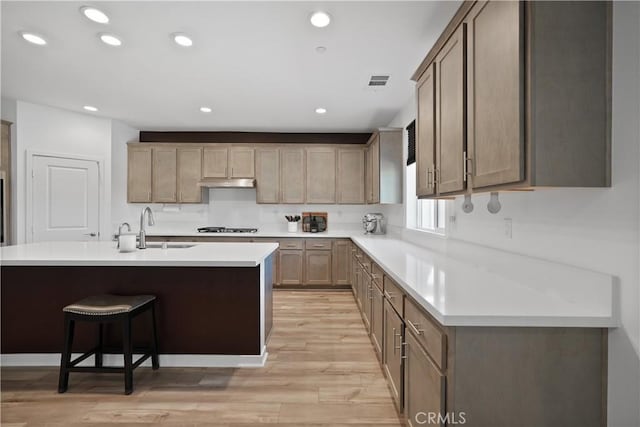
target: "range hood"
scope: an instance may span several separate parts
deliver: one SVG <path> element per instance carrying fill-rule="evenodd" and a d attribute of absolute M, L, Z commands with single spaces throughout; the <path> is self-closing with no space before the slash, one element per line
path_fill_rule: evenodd
<path fill-rule="evenodd" d="M 217 188 L 255 188 L 256 184 L 255 179 L 251 178 L 202 178 L 198 183 L 198 187 Z"/>

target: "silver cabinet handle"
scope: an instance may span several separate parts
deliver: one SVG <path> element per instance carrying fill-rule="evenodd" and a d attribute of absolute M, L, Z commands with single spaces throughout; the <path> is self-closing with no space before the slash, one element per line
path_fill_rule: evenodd
<path fill-rule="evenodd" d="M 401 356 L 401 359 L 406 359 L 408 358 L 407 353 L 408 355 L 408 352 L 406 348 L 408 347 L 408 343 L 406 341 L 401 343 L 401 344 L 404 348 L 405 346 L 404 355 Z"/>
<path fill-rule="evenodd" d="M 426 174 L 427 184 L 427 188 L 432 188 L 432 173 L 431 168 L 428 168 Z"/>
<path fill-rule="evenodd" d="M 320 248 L 325 246 L 322 244 L 314 244 L 313 247 L 318 247 Z"/>
<path fill-rule="evenodd" d="M 385 289 L 384 294 L 384 295 L 387 299 L 392 300 L 395 298 L 389 291 L 388 293 Z"/>
<path fill-rule="evenodd" d="M 92 233 L 85 233 L 82 235 L 88 236 L 95 237 L 99 234 L 95 232 L 90 232 Z"/>
<path fill-rule="evenodd" d="M 415 324 L 413 323 L 408 319 L 407 318 L 406 322 L 417 335 L 423 335 L 421 334 L 425 331 L 420 329 L 419 328 L 419 324 Z"/>
<path fill-rule="evenodd" d="M 393 354 L 397 353 L 396 352 L 397 347 L 396 346 L 396 336 L 397 336 L 396 332 L 396 328 L 392 328 L 393 338 Z"/>

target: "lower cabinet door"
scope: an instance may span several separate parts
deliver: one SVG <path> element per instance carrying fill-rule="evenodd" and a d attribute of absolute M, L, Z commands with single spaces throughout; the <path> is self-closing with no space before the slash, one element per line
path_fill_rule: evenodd
<path fill-rule="evenodd" d="M 405 342 L 404 391 L 405 416 L 409 426 L 433 425 L 444 426 L 445 408 L 445 378 L 430 359 L 411 332 L 406 332 Z"/>
<path fill-rule="evenodd" d="M 360 302 L 360 298 L 359 293 L 360 289 L 360 274 L 359 263 L 354 255 L 352 258 L 352 269 L 351 273 L 352 277 L 352 287 L 355 299 L 359 309 L 361 305 Z"/>
<path fill-rule="evenodd" d="M 371 325 L 371 338 L 375 349 L 380 359 L 382 359 L 383 337 L 383 326 L 384 310 L 383 306 L 384 298 L 382 291 L 374 284 L 372 282 L 371 291 L 371 319 L 370 317 Z"/>
<path fill-rule="evenodd" d="M 398 408 L 401 410 L 403 406 L 403 395 L 402 397 L 403 388 L 402 384 L 403 378 L 403 370 L 402 345 L 404 336 L 404 325 L 402 319 L 396 312 L 386 299 L 383 300 L 384 312 L 384 321 L 383 334 L 384 338 L 383 353 L 383 365 L 386 376 L 391 386 L 392 396 Z"/>
<path fill-rule="evenodd" d="M 303 282 L 303 250 L 279 250 L 278 259 L 279 276 L 278 281 L 278 285 L 301 285 Z"/>
<path fill-rule="evenodd" d="M 305 250 L 305 284 L 312 285 L 332 285 L 332 252 L 328 250 Z"/>
<path fill-rule="evenodd" d="M 365 326 L 368 332 L 372 331 L 371 330 L 371 301 L 372 285 L 370 277 L 368 273 L 363 269 L 361 273 L 361 281 L 362 303 L 362 310 Z"/>

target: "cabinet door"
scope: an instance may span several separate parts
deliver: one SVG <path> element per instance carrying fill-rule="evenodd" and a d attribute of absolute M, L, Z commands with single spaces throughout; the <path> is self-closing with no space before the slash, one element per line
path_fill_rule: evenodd
<path fill-rule="evenodd" d="M 227 178 L 228 148 L 224 147 L 205 147 L 203 151 L 203 177 L 210 178 Z"/>
<path fill-rule="evenodd" d="M 198 182 L 201 178 L 202 170 L 202 150 L 199 148 L 185 148 L 177 150 L 178 186 L 178 202 L 183 203 L 200 203 L 202 200 L 202 188 L 198 186 Z"/>
<path fill-rule="evenodd" d="M 392 396 L 398 408 L 402 409 L 402 378 L 403 374 L 402 353 L 402 344 L 404 336 L 404 325 L 400 317 L 386 299 L 383 301 L 384 311 L 384 325 L 383 334 L 384 338 L 383 357 L 383 362 L 384 370 L 391 387 Z"/>
<path fill-rule="evenodd" d="M 366 203 L 368 204 L 372 203 L 373 197 L 372 174 L 372 158 L 370 146 L 365 149 L 365 185 Z"/>
<path fill-rule="evenodd" d="M 320 203 L 331 204 L 336 202 L 336 152 L 335 148 L 327 147 L 311 147 L 306 149 L 306 203 Z"/>
<path fill-rule="evenodd" d="M 368 273 L 363 269 L 361 275 L 361 280 L 362 310 L 365 326 L 368 332 L 371 333 L 371 310 L 372 288 L 373 284 L 371 283 L 371 279 Z"/>
<path fill-rule="evenodd" d="M 468 104 L 467 123 L 468 146 L 473 187 L 477 188 L 516 182 L 524 179 L 524 137 L 522 117 L 523 81 L 522 28 L 520 24 L 523 4 L 519 2 L 488 1 L 476 3 L 465 20 L 467 27 L 467 100 Z"/>
<path fill-rule="evenodd" d="M 177 151 L 175 148 L 153 147 L 153 163 L 152 196 L 153 202 L 162 203 L 175 203 L 177 200 Z"/>
<path fill-rule="evenodd" d="M 303 250 L 284 250 L 280 249 L 278 255 L 279 259 L 278 261 L 279 273 L 278 284 L 283 285 L 301 285 L 303 282 Z"/>
<path fill-rule="evenodd" d="M 254 159 L 254 149 L 249 147 L 232 147 L 229 152 L 229 165 L 230 171 L 228 169 L 229 177 L 234 178 L 255 178 Z"/>
<path fill-rule="evenodd" d="M 347 240 L 333 240 L 333 264 L 332 268 L 333 280 L 333 284 L 338 285 L 347 285 L 351 284 L 351 259 L 350 242 Z"/>
<path fill-rule="evenodd" d="M 337 204 L 365 204 L 365 157 L 364 150 L 360 149 L 338 149 L 337 184 Z"/>
<path fill-rule="evenodd" d="M 280 152 L 280 203 L 287 203 L 302 204 L 305 200 L 305 175 L 304 150 L 301 148 L 282 148 Z"/>
<path fill-rule="evenodd" d="M 305 284 L 310 285 L 332 285 L 332 251 L 328 250 L 305 250 L 305 264 L 304 268 L 305 280 Z"/>
<path fill-rule="evenodd" d="M 360 311 L 362 310 L 361 286 L 360 284 L 361 280 L 361 268 L 359 263 L 354 255 L 352 265 L 353 272 L 352 287 L 354 292 L 354 296 L 358 307 Z"/>
<path fill-rule="evenodd" d="M 432 413 L 445 415 L 445 378 L 438 370 L 418 343 L 412 333 L 406 332 L 405 340 L 404 393 L 405 414 L 408 425 L 413 427 L 424 424 L 425 418 L 422 414 L 427 413 Z M 443 426 L 445 424 L 437 424 Z"/>
<path fill-rule="evenodd" d="M 465 27 L 464 23 L 454 33 L 436 57 L 436 138 L 437 163 L 436 167 L 437 185 L 436 191 L 440 193 L 447 193 L 461 191 L 465 188 L 464 163 L 464 153 L 466 149 L 465 120 L 465 84 L 465 60 L 464 51 Z"/>
<path fill-rule="evenodd" d="M 129 144 L 128 151 L 127 203 L 150 203 L 152 200 L 152 147 L 136 147 Z"/>
<path fill-rule="evenodd" d="M 372 143 L 370 147 L 371 167 L 371 203 L 375 204 L 380 202 L 380 137 L 378 136 Z"/>
<path fill-rule="evenodd" d="M 435 193 L 434 177 L 435 161 L 435 72 L 434 74 L 435 66 L 432 64 L 424 73 L 418 82 L 417 91 L 417 109 L 418 107 L 416 126 L 416 196 L 429 196 Z"/>
<path fill-rule="evenodd" d="M 377 286 L 373 285 L 371 289 L 371 338 L 375 349 L 380 359 L 382 359 L 384 324 L 383 318 L 384 314 L 384 310 L 383 303 L 384 299 L 382 291 Z"/>
<path fill-rule="evenodd" d="M 279 175 L 280 171 L 279 150 L 275 148 L 271 149 L 256 149 L 255 155 L 256 175 L 256 199 L 257 203 L 278 203 L 279 199 Z"/>

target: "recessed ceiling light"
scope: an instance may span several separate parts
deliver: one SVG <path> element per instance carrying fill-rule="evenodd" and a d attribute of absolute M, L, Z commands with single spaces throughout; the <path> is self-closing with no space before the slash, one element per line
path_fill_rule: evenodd
<path fill-rule="evenodd" d="M 316 27 L 321 28 L 328 26 L 331 20 L 331 18 L 329 14 L 325 12 L 319 11 L 314 13 L 310 16 L 310 21 L 312 25 Z"/>
<path fill-rule="evenodd" d="M 173 33 L 172 36 L 175 43 L 181 46 L 185 47 L 189 47 L 193 45 L 193 43 L 192 39 L 185 34 L 183 33 Z"/>
<path fill-rule="evenodd" d="M 41 36 L 37 34 L 30 32 L 19 32 L 20 36 L 25 40 L 33 44 L 39 45 L 42 46 L 47 44 L 46 40 Z"/>
<path fill-rule="evenodd" d="M 200 111 L 204 113 L 208 113 L 212 112 L 212 109 L 209 107 L 200 107 Z"/>
<path fill-rule="evenodd" d="M 315 111 L 317 114 L 324 114 L 328 111 L 324 108 L 320 107 L 318 108 L 316 108 Z"/>
<path fill-rule="evenodd" d="M 83 106 L 84 109 L 91 112 L 97 112 L 98 110 L 98 108 L 88 105 Z"/>
<path fill-rule="evenodd" d="M 102 24 L 107 24 L 109 21 L 109 17 L 105 13 L 100 10 L 90 6 L 84 6 L 80 9 L 85 17 L 94 22 Z"/>
<path fill-rule="evenodd" d="M 325 53 L 327 49 L 325 46 L 317 46 L 315 49 L 316 52 L 320 54 Z"/>
<path fill-rule="evenodd" d="M 100 38 L 104 43 L 109 45 L 112 46 L 119 46 L 123 43 L 122 42 L 119 38 L 114 35 L 110 34 L 100 34 Z"/>

